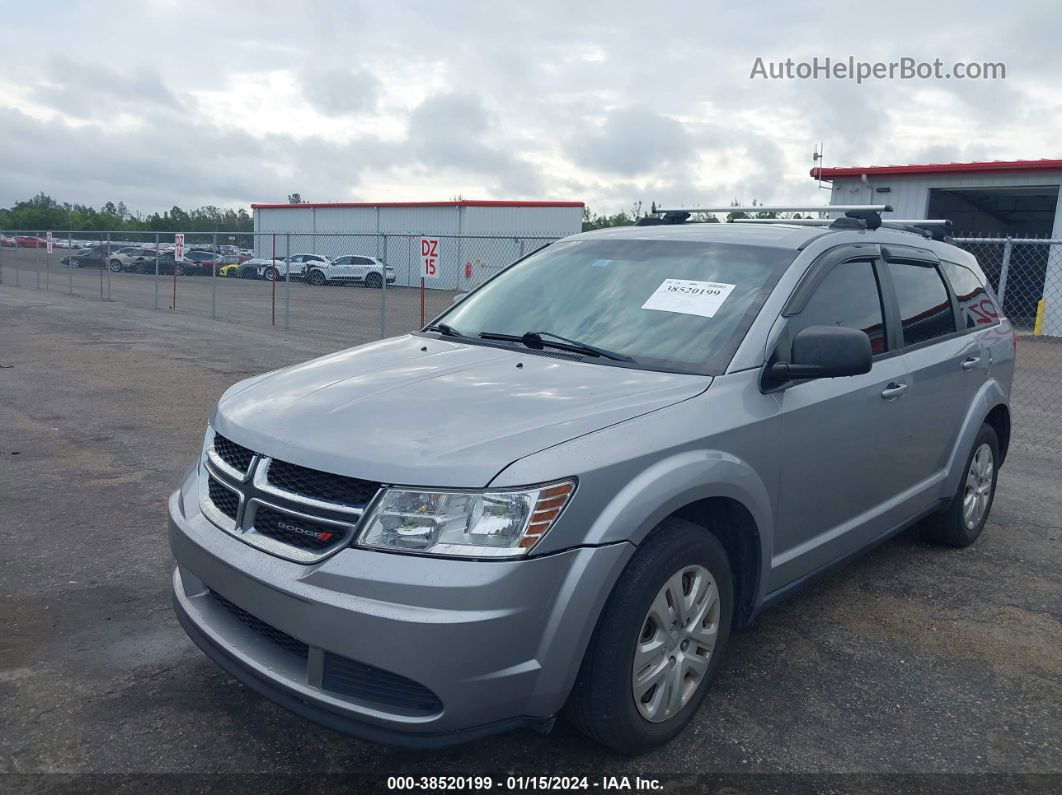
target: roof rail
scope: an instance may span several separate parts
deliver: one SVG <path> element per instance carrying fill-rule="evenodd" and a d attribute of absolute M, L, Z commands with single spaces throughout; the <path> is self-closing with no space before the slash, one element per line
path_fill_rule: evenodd
<path fill-rule="evenodd" d="M 943 241 L 950 238 L 952 230 L 952 222 L 947 219 L 885 219 L 880 222 L 881 227 L 918 234 L 926 238 Z M 838 229 L 850 228 L 854 229 L 869 228 L 860 220 L 849 215 L 841 219 L 733 219 L 732 223 L 753 224 L 772 224 L 810 226 L 820 226 Z"/>
<path fill-rule="evenodd" d="M 652 212 L 656 214 L 681 213 L 730 213 L 745 212 L 749 213 L 772 212 L 821 212 L 825 213 L 836 212 L 892 212 L 892 207 L 886 204 L 876 205 L 784 205 L 773 206 L 761 205 L 665 209 L 653 207 Z"/>

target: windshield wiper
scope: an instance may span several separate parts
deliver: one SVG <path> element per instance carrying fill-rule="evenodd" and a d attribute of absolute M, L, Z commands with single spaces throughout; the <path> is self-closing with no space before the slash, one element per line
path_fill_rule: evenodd
<path fill-rule="evenodd" d="M 547 331 L 534 332 L 530 331 L 520 335 L 516 335 L 493 332 L 483 332 L 478 335 L 481 339 L 519 342 L 530 349 L 541 349 L 547 346 L 564 350 L 606 358 L 611 360 L 635 363 L 632 357 L 614 352 L 585 343 L 569 339 Z"/>
<path fill-rule="evenodd" d="M 445 336 L 460 337 L 466 336 L 457 331 L 452 327 L 444 323 L 438 323 L 426 326 L 423 330 L 426 331 L 435 331 Z"/>

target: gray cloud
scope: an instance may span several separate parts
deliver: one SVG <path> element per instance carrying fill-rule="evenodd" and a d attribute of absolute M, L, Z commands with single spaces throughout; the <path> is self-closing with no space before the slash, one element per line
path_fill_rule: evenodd
<path fill-rule="evenodd" d="M 96 203 L 121 199 L 145 211 L 204 202 L 238 204 L 281 198 L 294 189 L 314 198 L 439 198 L 476 189 L 485 198 L 575 198 L 612 212 L 635 201 L 821 200 L 808 174 L 813 144 L 825 140 L 828 165 L 1057 156 L 1056 128 L 1062 121 L 1062 92 L 1052 79 L 1062 65 L 1055 5 L 1045 0 L 1014 6 L 1001 16 L 984 0 L 956 3 L 897 2 L 875 9 L 874 35 L 868 37 L 864 9 L 841 7 L 821 15 L 814 4 L 798 0 L 764 11 L 760 5 L 675 2 L 665 10 L 618 0 L 607 9 L 557 0 L 456 5 L 360 2 L 310 10 L 274 0 L 156 4 L 118 0 L 99 13 L 51 17 L 33 7 L 5 21 L 4 47 L 0 51 L 0 149 L 8 166 L 0 183 L 0 205 L 46 190 L 61 199 Z M 750 81 L 753 60 L 818 57 L 887 60 L 908 56 L 924 59 L 1006 61 L 1009 77 L 1003 82 L 943 81 Z M 235 99 L 292 82 L 299 93 L 292 106 L 279 94 L 268 112 L 292 119 L 305 102 L 327 116 L 350 118 L 342 138 L 260 135 L 249 120 L 226 117 L 224 127 L 201 111 L 196 95 L 231 91 Z M 81 124 L 40 120 L 49 109 Z M 113 123 L 124 112 L 141 122 L 135 129 Z"/>
<path fill-rule="evenodd" d="M 377 104 L 381 86 L 380 80 L 367 69 L 343 67 L 320 68 L 312 67 L 302 73 L 301 83 L 304 96 L 314 107 L 325 114 L 340 115 L 348 115 L 371 111 Z"/>

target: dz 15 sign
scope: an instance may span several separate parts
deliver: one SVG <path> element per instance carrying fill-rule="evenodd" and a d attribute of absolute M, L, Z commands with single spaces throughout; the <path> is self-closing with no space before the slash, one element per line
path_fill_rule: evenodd
<path fill-rule="evenodd" d="M 422 238 L 420 242 L 421 244 L 420 254 L 421 262 L 421 277 L 427 279 L 435 279 L 439 277 L 439 239 Z"/>

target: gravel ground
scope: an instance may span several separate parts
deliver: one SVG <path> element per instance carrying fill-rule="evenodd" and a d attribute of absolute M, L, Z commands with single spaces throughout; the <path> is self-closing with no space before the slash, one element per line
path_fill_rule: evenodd
<path fill-rule="evenodd" d="M 1062 551 L 1062 495 L 1057 447 L 1019 445 L 1003 467 L 993 516 L 980 542 L 965 551 L 940 549 L 907 532 L 764 615 L 753 628 L 736 634 L 720 677 L 688 731 L 658 752 L 634 759 L 612 757 L 560 722 L 550 737 L 522 731 L 439 752 L 400 753 L 341 736 L 298 719 L 237 684 L 196 649 L 180 629 L 170 608 L 171 560 L 165 533 L 165 500 L 197 453 L 209 407 L 235 380 L 332 350 L 336 343 L 5 285 L 0 286 L 0 596 L 0 773 L 74 775 L 9 777 L 16 789 L 136 788 L 135 779 L 79 778 L 86 774 L 268 774 L 254 786 L 262 791 L 284 790 L 296 775 L 340 773 L 379 783 L 386 774 L 488 773 L 739 774 L 737 789 L 770 786 L 789 792 L 804 786 L 840 789 L 892 788 L 912 779 L 830 779 L 835 774 L 966 774 L 914 780 L 927 789 L 1057 788 L 1062 782 Z M 1042 405 L 1046 422 L 1062 425 L 1062 407 Z M 1015 782 L 986 774 L 1053 774 Z M 769 774 L 810 774 L 813 778 L 756 778 Z"/>

